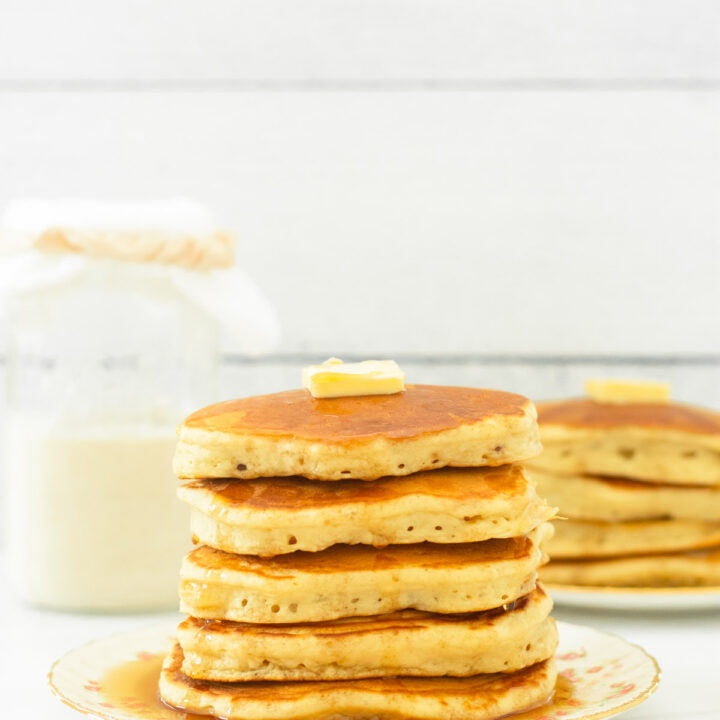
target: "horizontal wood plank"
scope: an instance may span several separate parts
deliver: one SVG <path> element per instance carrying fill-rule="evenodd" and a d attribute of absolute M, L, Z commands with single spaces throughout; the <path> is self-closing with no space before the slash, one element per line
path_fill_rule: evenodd
<path fill-rule="evenodd" d="M 211 203 L 239 233 L 238 262 L 246 267 L 278 307 L 284 327 L 282 350 L 369 354 L 406 353 L 527 353 L 674 354 L 717 353 L 720 347 L 716 310 L 720 305 L 720 136 L 720 97 L 714 93 L 529 93 L 257 93 L 29 93 L 0 96 L 0 206 L 16 195 L 158 197 L 186 194 Z"/>
<path fill-rule="evenodd" d="M 560 79 L 720 79 L 720 4 L 713 0 L 517 0 L 309 0 L 153 0 L 125 0 L 116 4 L 91 0 L 5 0 L 0 5 L 0 81 L 133 81 L 139 83 L 163 81 L 370 81 Z"/>

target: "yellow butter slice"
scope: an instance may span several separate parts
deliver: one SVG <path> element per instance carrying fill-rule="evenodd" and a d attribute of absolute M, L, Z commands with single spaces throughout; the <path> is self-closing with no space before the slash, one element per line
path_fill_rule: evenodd
<path fill-rule="evenodd" d="M 589 397 L 599 403 L 616 404 L 645 403 L 667 403 L 670 399 L 671 384 L 665 382 L 627 379 L 587 379 L 585 383 L 585 388 Z"/>
<path fill-rule="evenodd" d="M 405 375 L 396 362 L 387 360 L 371 360 L 353 363 L 346 363 L 336 358 L 331 358 L 324 363 L 303 368 L 303 387 L 309 390 L 315 398 L 330 398 L 335 397 L 390 394 L 398 393 L 404 390 Z"/>

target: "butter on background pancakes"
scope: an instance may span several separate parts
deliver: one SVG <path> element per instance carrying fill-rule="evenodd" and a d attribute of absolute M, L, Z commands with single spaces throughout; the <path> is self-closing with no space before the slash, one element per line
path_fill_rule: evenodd
<path fill-rule="evenodd" d="M 390 475 L 399 476 L 447 466 L 465 467 L 494 466 L 525 460 L 541 451 L 533 403 L 520 395 L 492 390 L 409 384 L 401 394 L 316 399 L 303 389 L 219 403 L 192 414 L 180 427 L 174 469 L 180 479 L 253 478 L 297 475 L 316 480 L 375 479 Z"/>
<path fill-rule="evenodd" d="M 540 546 L 552 532 L 552 526 L 544 523 L 524 538 L 493 539 L 478 543 L 441 544 L 429 543 L 391 546 L 379 549 L 364 545 L 336 545 L 317 553 L 300 552 L 268 558 L 226 553 L 203 545 L 187 555 L 181 569 L 181 611 L 198 618 L 221 618 L 245 622 L 305 622 L 383 613 L 412 608 L 430 612 L 459 613 L 491 609 L 512 601 L 531 591 L 535 585 L 538 566 L 546 560 Z"/>
<path fill-rule="evenodd" d="M 257 624 L 189 618 L 178 627 L 178 638 L 184 653 L 183 672 L 190 677 L 224 681 L 255 680 L 327 680 L 395 675 L 412 676 L 463 676 L 485 673 L 514 671 L 550 657 L 557 643 L 557 631 L 550 614 L 552 602 L 542 589 L 538 588 L 520 599 L 512 609 L 501 608 L 484 612 L 446 615 L 409 610 L 366 617 L 345 618 L 321 623 L 275 624 Z"/>
<path fill-rule="evenodd" d="M 161 697 L 171 705 L 187 712 L 210 714 L 219 717 L 248 720 L 307 720 L 311 718 L 346 718 L 359 720 L 370 717 L 389 718 L 396 720 L 493 720 L 538 705 L 550 697 L 554 689 L 557 675 L 554 661 L 549 659 L 513 673 L 480 674 L 463 678 L 441 677 L 422 678 L 393 677 L 347 680 L 275 683 L 271 682 L 249 682 L 229 683 L 191 679 L 182 672 L 183 650 L 176 644 L 164 663 L 160 679 Z"/>
<path fill-rule="evenodd" d="M 211 480 L 194 481 L 179 487 L 178 496 L 193 508 L 191 528 L 197 541 L 228 552 L 268 556 L 299 551 L 319 551 L 335 544 L 363 544 L 380 546 L 428 541 L 439 543 L 462 543 L 523 536 L 553 516 L 554 510 L 538 497 L 533 482 L 527 478 L 521 466 L 512 465 L 493 468 L 439 469 L 401 477 L 387 477 L 371 482 L 347 480 L 329 484 L 300 478 L 268 478 L 243 481 Z"/>

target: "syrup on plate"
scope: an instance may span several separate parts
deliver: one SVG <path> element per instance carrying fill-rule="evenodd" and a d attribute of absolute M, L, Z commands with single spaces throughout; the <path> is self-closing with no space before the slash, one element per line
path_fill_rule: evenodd
<path fill-rule="evenodd" d="M 572 699 L 574 692 L 573 684 L 566 678 L 558 674 L 553 695 L 548 701 L 526 711 L 506 716 L 508 720 L 543 720 L 546 718 L 552 720 L 557 717 L 555 714 L 558 710 L 562 710 L 568 706 L 567 701 Z"/>
<path fill-rule="evenodd" d="M 137 717 L 149 720 L 209 720 L 212 716 L 187 713 L 170 707 L 160 700 L 158 686 L 161 668 L 165 655 L 157 654 L 120 664 L 109 670 L 102 680 L 100 688 L 109 708 L 121 709 L 127 712 L 137 711 Z"/>

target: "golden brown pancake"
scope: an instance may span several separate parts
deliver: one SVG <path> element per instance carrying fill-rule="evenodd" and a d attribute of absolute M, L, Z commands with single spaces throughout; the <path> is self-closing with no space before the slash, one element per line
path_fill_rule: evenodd
<path fill-rule="evenodd" d="M 314 399 L 307 390 L 296 390 L 220 403 L 190 415 L 178 429 L 179 441 L 174 464 L 177 476 L 187 479 L 220 478 L 251 478 L 298 475 L 317 480 L 363 479 L 372 480 L 389 475 L 399 476 L 442 467 L 496 466 L 530 458 L 540 451 L 534 406 L 523 396 L 492 390 L 410 384 L 402 394 Z"/>
<path fill-rule="evenodd" d="M 555 524 L 555 535 L 544 545 L 548 553 L 555 560 L 560 559 L 604 557 L 665 553 L 710 547 L 720 544 L 720 523 L 686 520 L 649 520 L 626 522 L 612 522 L 569 520 L 558 520 Z"/>
<path fill-rule="evenodd" d="M 335 544 L 366 544 L 381 546 L 429 541 L 440 543 L 478 542 L 489 539 L 522 536 L 553 516 L 553 509 L 540 499 L 520 466 L 507 465 L 496 468 L 447 468 L 400 477 L 387 477 L 371 482 L 350 480 L 327 483 L 297 477 L 245 480 L 199 480 L 180 486 L 178 496 L 193 507 L 192 531 L 200 543 L 232 553 L 270 556 L 298 551 L 319 551 Z"/>
<path fill-rule="evenodd" d="M 298 552 L 264 559 L 249 555 L 234 555 L 203 546 L 186 555 L 181 571 L 181 610 L 194 617 L 264 623 L 322 621 L 343 617 L 381 614 L 409 608 L 441 613 L 472 612 L 490 609 L 516 599 L 534 589 L 537 568 L 545 559 L 539 545 L 553 532 L 550 524 L 544 524 L 523 538 L 493 539 L 479 543 L 445 544 L 424 543 L 392 546 L 382 549 L 361 545 L 336 545 L 320 552 Z"/>
<path fill-rule="evenodd" d="M 178 627 L 178 640 L 184 652 L 183 672 L 192 678 L 223 681 L 278 680 L 331 680 L 394 675 L 415 676 L 467 676 L 481 673 L 514 671 L 552 657 L 557 644 L 557 633 L 553 620 L 549 616 L 553 601 L 538 587 L 534 592 L 509 606 L 480 613 L 445 615 L 408 610 L 376 616 L 340 619 L 323 623 L 257 624 L 188 618 Z"/>
<path fill-rule="evenodd" d="M 541 569 L 540 574 L 542 580 L 549 584 L 625 587 L 665 587 L 720 586 L 720 548 L 707 551 L 586 560 L 553 561 Z"/>
<path fill-rule="evenodd" d="M 651 483 L 626 479 L 580 475 L 560 475 L 531 466 L 525 470 L 537 483 L 538 493 L 559 509 L 559 515 L 574 519 L 613 521 L 625 521 L 659 519 L 672 519 L 699 520 L 720 522 L 720 488 L 662 483 Z"/>
<path fill-rule="evenodd" d="M 338 718 L 358 719 L 372 717 L 396 720 L 437 720 L 442 717 L 457 720 L 491 720 L 524 710 L 547 701 L 553 692 L 557 676 L 554 661 L 550 659 L 513 673 L 482 674 L 463 678 L 428 678 L 394 677 L 354 680 L 299 682 L 253 682 L 227 683 L 191 679 L 181 671 L 183 656 L 180 646 L 176 644 L 163 665 L 160 681 L 161 698 L 170 705 L 187 712 L 209 714 L 234 720 L 326 720 Z"/>
<path fill-rule="evenodd" d="M 615 476 L 650 482 L 668 482 L 682 484 L 720 485 L 720 414 L 686 405 L 676 404 L 605 404 L 586 399 L 539 404 L 538 409 L 544 452 L 533 462 L 537 467 L 560 474 L 582 474 Z"/>

